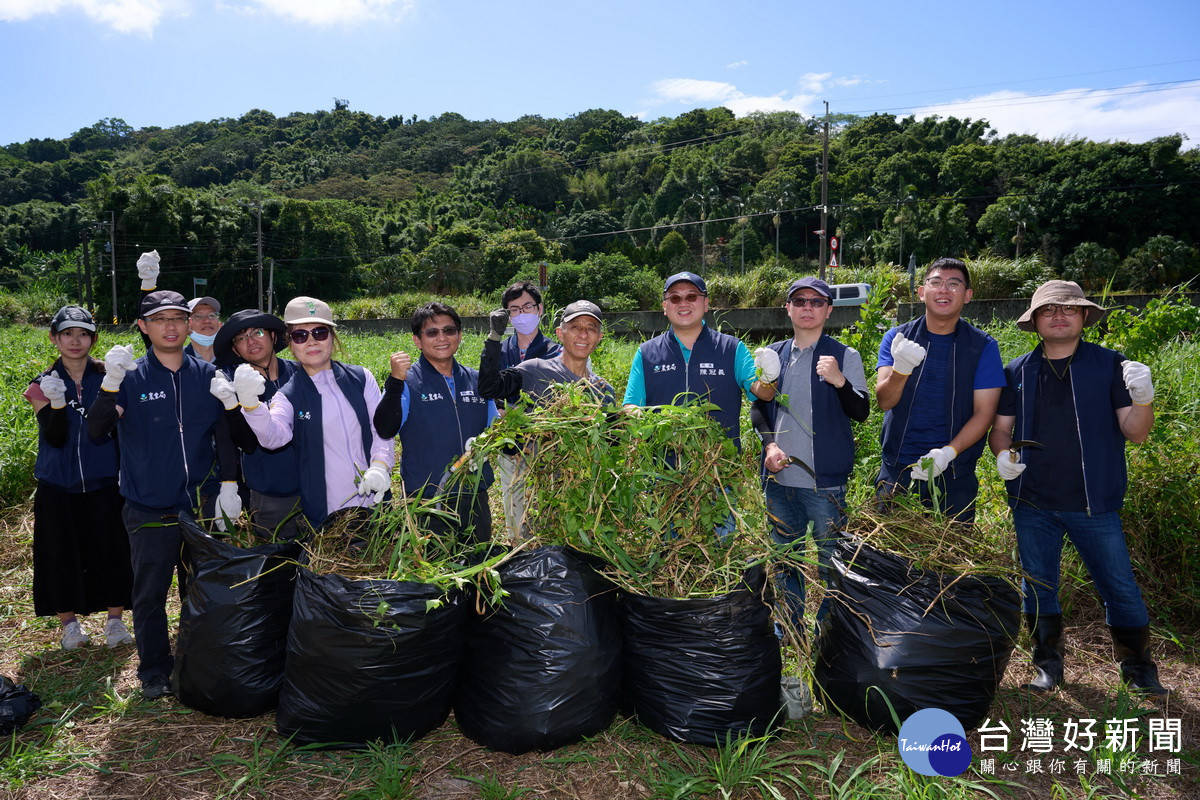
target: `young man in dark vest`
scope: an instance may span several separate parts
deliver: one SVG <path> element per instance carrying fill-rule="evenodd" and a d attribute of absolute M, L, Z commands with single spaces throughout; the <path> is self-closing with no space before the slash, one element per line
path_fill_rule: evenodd
<path fill-rule="evenodd" d="M 1063 535 L 1070 537 L 1101 596 L 1122 678 L 1137 692 L 1166 694 L 1150 655 L 1149 616 L 1132 569 L 1119 513 L 1127 486 L 1125 442 L 1143 443 L 1152 429 L 1154 391 L 1149 368 L 1101 346 L 1082 341 L 1082 330 L 1100 320 L 1106 310 L 1086 299 L 1076 283 L 1054 279 L 1039 287 L 1017 327 L 1040 335 L 1042 343 L 1006 366 L 1007 382 L 989 440 L 1000 476 L 1006 480 L 1022 568 L 1027 576 L 1024 587 L 1024 613 L 1033 635 L 1035 678 L 1024 687 L 1037 692 L 1053 691 L 1063 681 L 1063 620 L 1058 591 Z M 1037 441 L 1042 447 L 1010 450 L 1015 439 Z"/>
<path fill-rule="evenodd" d="M 780 368 L 778 354 L 767 348 L 759 348 L 752 357 L 745 344 L 735 337 L 712 330 L 703 320 L 709 306 L 706 282 L 699 276 L 689 271 L 670 276 L 664 284 L 662 308 L 670 324 L 668 331 L 643 343 L 634 357 L 623 403 L 626 408 L 676 404 L 688 400 L 703 399 L 718 406 L 710 414 L 740 447 L 740 416 L 743 392 L 751 399 L 772 400 L 775 396 L 775 384 Z M 756 376 L 758 368 L 762 370 L 761 378 Z"/>
<path fill-rule="evenodd" d="M 406 495 L 430 498 L 437 494 L 439 481 L 450 465 L 467 450 L 469 441 L 483 431 L 497 415 L 495 404 L 478 393 L 478 371 L 460 364 L 455 357 L 462 340 L 462 320 L 454 309 L 440 302 L 431 302 L 415 310 L 412 322 L 413 342 L 421 354 L 415 364 L 408 353 L 401 351 L 391 356 L 391 374 L 385 383 L 384 394 L 374 416 L 374 426 L 383 439 L 398 435 L 401 445 L 401 474 Z M 492 520 L 487 490 L 492 482 L 491 467 L 486 465 L 477 492 L 457 492 L 450 500 L 459 520 L 456 532 L 463 541 L 485 542 L 491 539 Z M 438 532 L 449 528 L 437 518 L 431 518 L 429 526 Z"/>
<path fill-rule="evenodd" d="M 925 315 L 887 331 L 880 344 L 877 365 L 876 400 L 885 414 L 882 432 L 882 462 L 877 484 L 880 497 L 908 491 L 913 480 L 924 504 L 933 506 L 932 482 L 935 486 L 942 512 L 964 523 L 972 523 L 978 486 L 975 470 L 1005 380 L 998 345 L 991 336 L 961 318 L 962 310 L 972 297 L 968 267 L 959 259 L 939 258 L 928 267 L 917 297 L 925 304 Z"/>
<path fill-rule="evenodd" d="M 803 551 L 803 539 L 810 525 L 817 549 L 820 578 L 829 586 L 832 550 L 845 524 L 845 488 L 854 465 L 855 445 L 850 422 L 864 422 L 870 410 L 861 354 L 824 333 L 824 326 L 832 312 L 832 292 L 826 282 L 812 276 L 795 280 L 789 287 L 785 309 L 793 328 L 793 337 L 770 346 L 779 356 L 781 367 L 778 385 L 787 402 L 756 400 L 751 409 L 751 420 L 762 441 L 763 482 L 769 523 L 775 543 Z M 784 566 L 780 579 L 783 603 L 795 630 L 801 631 L 805 596 L 803 575 L 793 566 Z"/>

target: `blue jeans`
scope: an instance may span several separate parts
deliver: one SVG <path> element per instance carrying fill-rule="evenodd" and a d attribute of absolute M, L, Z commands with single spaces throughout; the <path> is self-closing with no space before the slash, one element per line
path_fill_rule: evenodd
<path fill-rule="evenodd" d="M 827 588 L 831 585 L 832 575 L 831 560 L 834 549 L 846 524 L 844 488 L 826 489 L 807 489 L 783 485 L 774 480 L 767 480 L 765 486 L 766 507 L 773 541 L 777 544 L 798 552 L 803 550 L 803 538 L 811 523 L 818 559 L 818 575 Z M 801 630 L 805 600 L 805 588 L 804 579 L 799 569 L 791 565 L 785 565 L 776 572 L 777 590 L 796 630 Z M 827 608 L 827 602 L 823 602 L 816 619 L 821 620 Z"/>
<path fill-rule="evenodd" d="M 967 524 L 973 524 L 975 515 L 975 503 L 978 491 L 978 481 L 973 466 L 968 470 L 960 468 L 958 477 L 953 477 L 950 469 L 930 481 L 914 481 L 914 486 L 923 505 L 932 509 L 934 500 L 930 490 L 931 482 L 938 491 L 938 506 L 945 515 Z M 886 504 L 886 498 L 892 495 L 908 493 L 911 480 L 911 467 L 892 465 L 883 460 L 877 482 L 877 497 Z"/>
<path fill-rule="evenodd" d="M 122 512 L 122 518 L 129 535 L 133 575 L 132 612 L 136 645 L 139 658 L 138 677 L 144 685 L 157 680 L 170 680 L 174 662 L 170 647 L 166 603 L 171 581 L 181 561 L 181 534 L 175 515 L 162 516 L 135 509 L 126 504 Z M 181 590 L 184 572 L 180 570 Z"/>
<path fill-rule="evenodd" d="M 1089 573 L 1106 607 L 1106 622 L 1113 627 L 1138 628 L 1149 624 L 1149 616 L 1134 575 L 1118 511 L 1089 515 L 1085 512 L 1044 511 L 1019 504 L 1012 510 L 1022 568 L 1026 574 L 1024 582 L 1024 609 L 1026 613 L 1061 614 L 1058 593 L 1063 534 L 1068 535 Z"/>

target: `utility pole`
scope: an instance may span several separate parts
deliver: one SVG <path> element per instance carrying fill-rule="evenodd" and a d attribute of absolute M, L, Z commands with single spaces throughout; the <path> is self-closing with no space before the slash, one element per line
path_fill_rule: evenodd
<path fill-rule="evenodd" d="M 821 191 L 821 216 L 820 267 L 819 274 L 821 279 L 825 281 L 826 275 L 827 254 L 826 249 L 828 226 L 827 222 L 828 210 L 828 165 L 829 143 L 829 101 L 823 101 L 825 106 L 825 119 L 823 129 L 823 141 Z"/>
<path fill-rule="evenodd" d="M 115 262 L 116 258 L 115 245 L 115 213 L 110 210 L 109 215 L 109 222 L 101 224 L 107 225 L 109 233 L 109 251 L 111 272 L 112 288 L 112 320 L 113 324 L 118 324 L 117 301 L 117 286 Z"/>
<path fill-rule="evenodd" d="M 89 230 L 85 228 L 81 235 L 83 243 L 82 248 L 82 255 L 85 278 L 85 289 L 86 307 L 89 313 L 95 314 L 92 281 L 91 261 L 90 257 L 91 241 Z"/>

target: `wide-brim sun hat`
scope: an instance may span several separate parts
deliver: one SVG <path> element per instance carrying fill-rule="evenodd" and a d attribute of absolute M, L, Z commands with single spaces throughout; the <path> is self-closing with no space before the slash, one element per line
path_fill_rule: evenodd
<path fill-rule="evenodd" d="M 233 341 L 238 335 L 247 330 L 258 328 L 276 332 L 274 339 L 274 351 L 279 352 L 287 347 L 286 326 L 283 320 L 276 316 L 254 309 L 244 309 L 233 314 L 217 333 L 213 344 L 215 365 L 221 367 L 239 364 L 243 360 L 233 351 Z"/>
<path fill-rule="evenodd" d="M 1037 332 L 1034 316 L 1042 306 L 1055 305 L 1075 306 L 1085 308 L 1083 326 L 1088 327 L 1099 321 L 1108 310 L 1086 298 L 1080 286 L 1076 282 L 1056 279 L 1048 281 L 1038 287 L 1031 299 L 1030 306 L 1016 322 L 1017 328 L 1029 332 Z"/>

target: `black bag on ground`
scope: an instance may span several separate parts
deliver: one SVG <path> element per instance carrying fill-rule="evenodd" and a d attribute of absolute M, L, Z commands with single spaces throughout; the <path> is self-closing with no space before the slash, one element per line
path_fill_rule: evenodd
<path fill-rule="evenodd" d="M 668 599 L 626 594 L 619 599 L 623 610 L 623 691 L 639 722 L 669 739 L 711 746 L 724 743 L 728 735 L 766 735 L 780 711 L 781 650 L 771 622 L 771 599 L 763 596 L 766 589 L 765 570 L 756 567 L 748 572 L 740 588 L 721 597 L 698 599 Z"/>
<path fill-rule="evenodd" d="M 172 686 L 179 700 L 187 706 L 214 716 L 237 718 L 258 716 L 276 707 L 283 678 L 286 634 L 292 611 L 292 597 L 300 546 L 294 542 L 266 543 L 245 550 L 206 533 L 191 518 L 181 514 L 178 522 L 186 547 L 189 590 L 181 611 Z"/>
<path fill-rule="evenodd" d="M 815 645 L 815 681 L 827 704 L 867 728 L 898 731 L 888 703 L 901 724 L 913 712 L 933 706 L 951 712 L 969 731 L 984 721 L 1009 660 L 1019 628 L 1020 596 L 1016 589 L 998 577 L 961 577 L 917 569 L 905 558 L 845 539 L 838 544 L 833 561 L 835 588 Z"/>
<path fill-rule="evenodd" d="M 292 621 L 288 632 L 286 672 L 275 720 L 280 735 L 293 736 L 296 744 L 319 743 L 348 748 L 361 747 L 374 740 L 403 741 L 419 737 L 442 724 L 449 714 L 462 652 L 466 605 L 461 591 L 453 590 L 446 594 L 433 585 L 389 580 L 358 580 L 299 569 Z"/>
<path fill-rule="evenodd" d="M 455 703 L 455 716 L 464 734 L 484 747 L 514 754 L 555 749 L 607 729 L 619 704 L 621 639 L 615 587 L 596 572 L 588 558 L 572 550 L 558 546 L 538 548 L 519 553 L 498 568 L 506 596 L 501 607 L 473 614 L 467 624 L 466 647 Z"/>
<path fill-rule="evenodd" d="M 7 736 L 25 724 L 29 719 L 42 705 L 40 698 L 25 686 L 21 684 L 17 684 L 6 676 L 0 676 L 0 735 Z"/>

